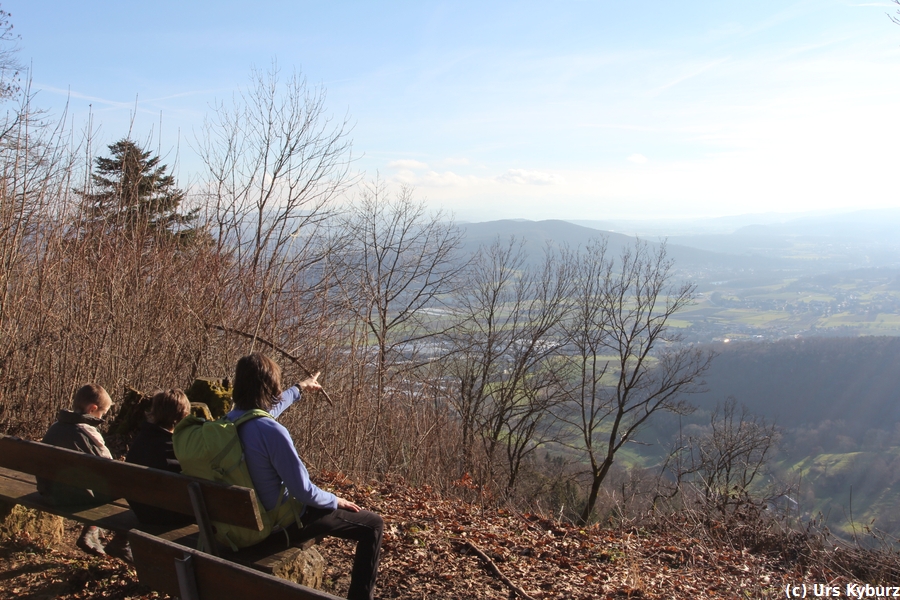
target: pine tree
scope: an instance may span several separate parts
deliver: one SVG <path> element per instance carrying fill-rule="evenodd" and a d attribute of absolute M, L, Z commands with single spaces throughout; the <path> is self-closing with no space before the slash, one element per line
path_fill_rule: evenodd
<path fill-rule="evenodd" d="M 174 175 L 167 174 L 167 165 L 160 165 L 160 158 L 142 149 L 135 141 L 125 138 L 109 146 L 110 157 L 96 157 L 95 162 L 95 173 L 91 176 L 95 192 L 80 194 L 84 200 L 84 217 L 88 222 L 105 227 L 133 230 L 144 227 L 157 234 L 183 234 L 187 232 L 186 226 L 196 217 L 196 211 L 185 214 L 177 212 L 186 194 L 175 185 Z"/>

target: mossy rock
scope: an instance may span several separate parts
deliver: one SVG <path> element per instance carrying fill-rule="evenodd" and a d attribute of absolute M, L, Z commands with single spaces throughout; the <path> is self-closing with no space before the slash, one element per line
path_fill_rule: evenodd
<path fill-rule="evenodd" d="M 281 553 L 276 564 L 272 565 L 272 575 L 315 589 L 322 589 L 325 566 L 325 561 L 319 552 L 313 547 L 305 549 L 293 548 L 289 551 Z"/>
<path fill-rule="evenodd" d="M 231 408 L 232 402 L 231 397 L 232 393 L 232 389 L 227 379 L 204 378 L 197 378 L 186 392 L 189 399 L 192 403 L 202 403 L 207 406 L 213 418 L 217 418 L 226 414 Z"/>
<path fill-rule="evenodd" d="M 25 507 L 21 505 L 15 505 L 0 501 L 0 540 L 7 540 L 18 534 L 24 533 L 34 538 L 39 538 L 48 545 L 54 546 L 59 544 L 63 541 L 64 533 L 64 521 L 62 517 Z"/>

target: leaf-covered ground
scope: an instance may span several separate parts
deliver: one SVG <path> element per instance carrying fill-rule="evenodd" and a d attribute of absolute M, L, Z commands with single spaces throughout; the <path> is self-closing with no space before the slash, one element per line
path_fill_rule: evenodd
<path fill-rule="evenodd" d="M 320 484 L 381 514 L 387 523 L 377 596 L 383 598 L 509 599 L 514 587 L 531 598 L 589 599 L 606 598 L 783 598 L 785 584 L 842 582 L 829 573 L 799 573 L 779 557 L 706 542 L 676 532 L 608 529 L 600 527 L 581 528 L 533 516 L 487 509 L 457 500 L 441 498 L 427 489 L 413 489 L 400 483 L 359 485 L 335 475 L 320 477 Z M 79 528 L 73 524 L 64 543 L 53 549 L 22 536 L 0 544 L 0 598 L 65 599 L 103 598 L 108 600 L 163 598 L 137 583 L 134 569 L 113 558 L 91 558 L 73 547 Z M 327 540 L 317 547 L 327 559 L 326 590 L 339 595 L 345 595 L 353 548 L 340 540 Z"/>

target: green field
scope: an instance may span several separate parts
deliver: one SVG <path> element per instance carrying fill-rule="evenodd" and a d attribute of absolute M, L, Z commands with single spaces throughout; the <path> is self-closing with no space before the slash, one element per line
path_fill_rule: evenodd
<path fill-rule="evenodd" d="M 751 286 L 741 279 L 708 283 L 698 282 L 697 303 L 677 314 L 672 325 L 697 341 L 752 338 L 775 339 L 797 335 L 883 335 L 900 336 L 900 291 L 896 272 L 856 271 L 852 274 L 804 277 L 771 275 L 755 277 Z"/>

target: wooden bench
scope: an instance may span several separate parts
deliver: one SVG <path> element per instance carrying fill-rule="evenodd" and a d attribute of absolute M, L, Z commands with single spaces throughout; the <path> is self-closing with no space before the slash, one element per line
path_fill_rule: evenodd
<path fill-rule="evenodd" d="M 139 530 L 162 543 L 175 544 L 181 548 L 200 547 L 208 551 L 200 554 L 214 558 L 223 553 L 230 560 L 220 560 L 222 564 L 238 567 L 233 561 L 246 563 L 258 572 L 279 574 L 278 568 L 314 542 L 310 542 L 302 548 L 285 548 L 284 540 L 278 536 L 238 553 L 219 549 L 215 541 L 212 520 L 257 530 L 263 526 L 255 490 L 221 484 L 173 473 L 104 458 L 0 434 L 0 501 L 21 505 L 111 530 L 135 533 Z M 98 506 L 82 507 L 55 506 L 37 492 L 36 477 L 91 490 L 115 500 Z M 170 530 L 145 526 L 139 522 L 127 503 L 125 497 L 139 499 L 143 503 L 194 517 L 197 524 Z M 331 598 L 316 590 L 285 581 L 297 594 L 294 598 Z M 135 563 L 139 574 L 175 568 L 173 563 L 166 565 L 141 565 L 135 552 Z M 151 552 L 141 556 L 157 556 Z"/>
<path fill-rule="evenodd" d="M 153 589 L 178 597 L 182 600 L 217 600 L 225 598 L 264 598 L 268 600 L 340 600 L 335 596 L 284 580 L 133 529 L 128 535 L 140 581 Z"/>

